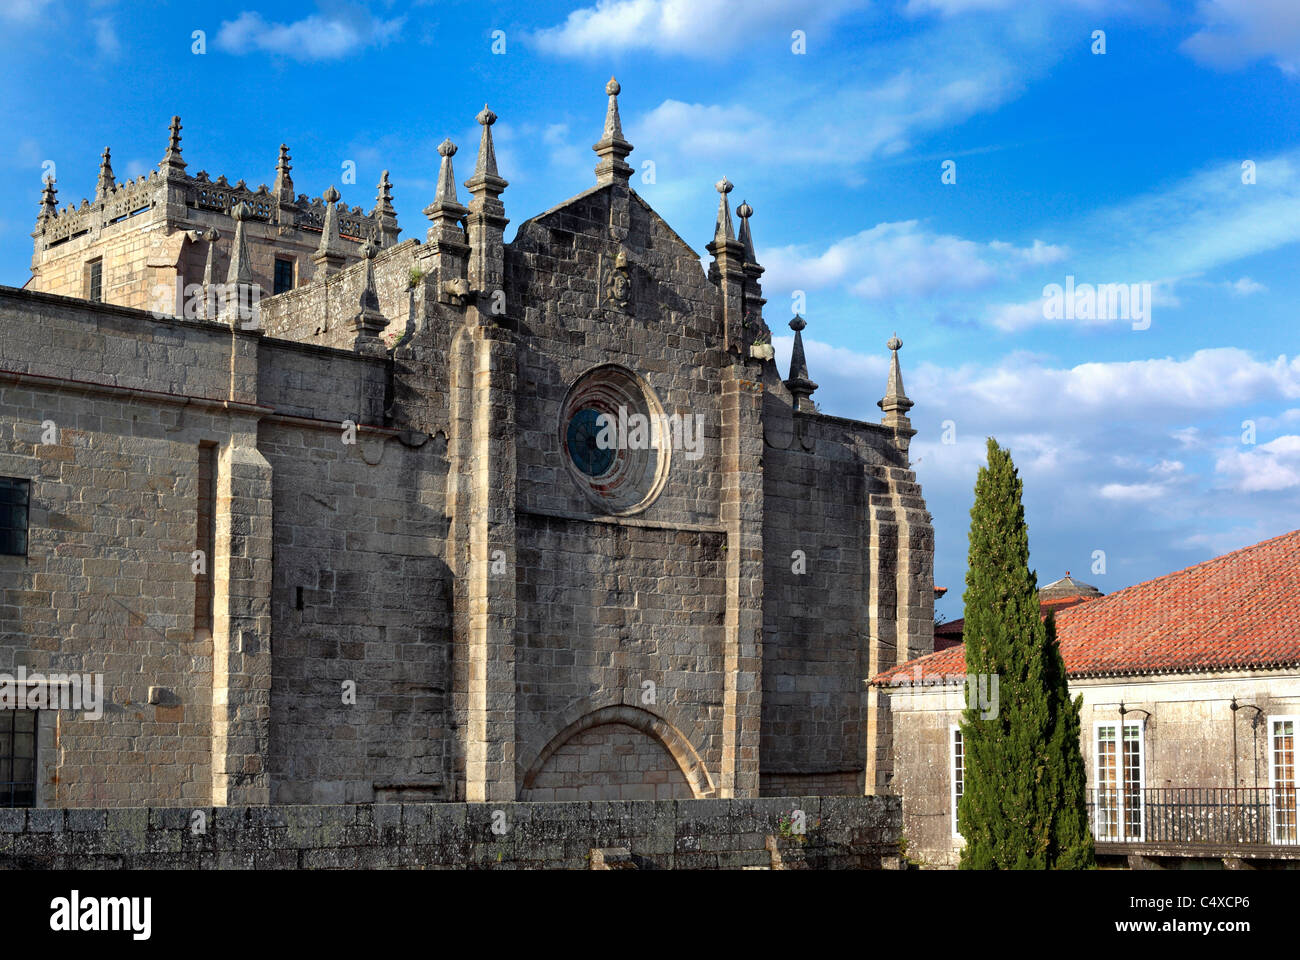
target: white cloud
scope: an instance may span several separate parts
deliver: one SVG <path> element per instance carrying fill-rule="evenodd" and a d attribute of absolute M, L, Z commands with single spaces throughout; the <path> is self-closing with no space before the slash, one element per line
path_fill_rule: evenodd
<path fill-rule="evenodd" d="M 0 5 L 0 20 L 21 23 L 30 23 L 38 21 L 53 4 L 53 0 L 6 0 L 6 2 Z"/>
<path fill-rule="evenodd" d="M 401 30 L 405 18 L 378 20 L 363 12 L 342 12 L 326 14 L 315 14 L 291 23 L 268 23 L 257 12 L 244 12 L 234 21 L 223 22 L 216 39 L 217 48 L 238 55 L 260 52 L 287 56 L 300 61 L 339 59 L 371 45 L 384 45 Z"/>
<path fill-rule="evenodd" d="M 794 29 L 821 26 L 853 10 L 868 7 L 868 0 L 824 0 L 812 6 L 801 0 L 764 0 L 745 4 L 741 10 L 732 0 L 598 0 L 597 4 L 572 11 L 562 24 L 535 32 L 532 39 L 544 52 L 561 55 L 607 57 L 613 53 L 630 50 L 648 50 L 659 54 L 704 57 L 720 57 L 765 34 L 787 44 Z"/>
<path fill-rule="evenodd" d="M 1300 69 L 1300 23 L 1295 0 L 1201 0 L 1197 7 L 1197 18 L 1204 26 L 1182 43 L 1183 50 L 1199 62 L 1222 70 L 1235 69 L 1260 59 L 1270 60 L 1286 73 L 1295 75 Z"/>
<path fill-rule="evenodd" d="M 1111 483 L 1104 484 L 1099 491 L 1100 495 L 1105 499 L 1126 501 L 1149 501 L 1163 497 L 1166 493 L 1166 488 L 1162 484 L 1146 482 L 1133 484 Z"/>
<path fill-rule="evenodd" d="M 903 349 L 903 372 L 908 394 L 917 404 L 909 414 L 918 433 L 911 443 L 911 457 L 936 525 L 936 575 L 939 583 L 960 584 L 973 483 L 985 459 L 985 438 L 991 435 L 1012 452 L 1025 483 L 1025 501 L 1035 565 L 1041 570 L 1087 569 L 1094 550 L 1105 550 L 1108 572 L 1088 578 L 1107 592 L 1291 529 L 1300 506 L 1300 437 L 1282 437 L 1257 447 L 1241 447 L 1237 425 L 1249 416 L 1264 424 L 1270 405 L 1278 422 L 1300 422 L 1294 398 L 1300 397 L 1300 358 L 1263 358 L 1232 348 L 1199 351 L 1186 357 L 1060 365 L 1042 356 L 1017 351 L 994 362 L 938 366 L 919 359 L 926 346 L 914 344 Z M 879 422 L 888 351 L 853 352 L 804 338 L 811 377 L 822 386 L 813 397 L 828 414 Z M 787 371 L 790 337 L 776 337 L 779 370 Z M 956 439 L 947 435 L 945 421 L 952 421 Z M 1279 508 L 1279 497 L 1297 506 Z"/>
<path fill-rule="evenodd" d="M 99 55 L 108 58 L 115 58 L 120 52 L 121 46 L 115 25 L 111 18 L 104 17 L 95 19 L 91 21 L 94 31 L 96 49 Z"/>
<path fill-rule="evenodd" d="M 1226 285 L 1231 292 L 1239 296 L 1249 296 L 1258 293 L 1267 292 L 1268 288 L 1264 285 L 1255 281 L 1248 277 L 1243 276 L 1234 282 L 1227 282 Z"/>
<path fill-rule="evenodd" d="M 1286 490 L 1300 487 L 1300 436 L 1284 435 L 1257 447 L 1230 451 L 1217 458 L 1215 469 L 1235 491 L 1243 493 Z"/>
<path fill-rule="evenodd" d="M 1240 161 L 1217 164 L 1174 183 L 1103 211 L 1079 226 L 1083 234 L 1094 239 L 1097 255 L 1089 266 L 1097 275 L 1189 278 L 1255 254 L 1300 241 L 1300 149 L 1256 160 L 1256 184 L 1243 184 Z"/>
<path fill-rule="evenodd" d="M 918 298 L 977 289 L 1016 275 L 1025 268 L 1063 260 L 1066 249 L 1037 240 L 1025 248 L 1001 241 L 982 243 L 927 230 L 914 220 L 880 224 L 838 241 L 817 254 L 802 247 L 786 247 L 762 250 L 760 258 L 766 268 L 765 283 L 771 290 L 814 289 L 843 284 L 854 294 L 867 299 Z"/>

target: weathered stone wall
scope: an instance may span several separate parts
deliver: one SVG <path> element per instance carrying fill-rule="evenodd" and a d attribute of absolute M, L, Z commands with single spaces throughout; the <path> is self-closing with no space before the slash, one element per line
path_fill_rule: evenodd
<path fill-rule="evenodd" d="M 267 339 L 262 341 L 259 351 L 257 389 L 259 402 L 282 415 L 325 421 L 338 427 L 340 437 L 343 422 L 348 419 L 357 424 L 380 425 L 384 424 L 384 406 L 387 383 L 387 365 L 384 359 L 276 340 Z"/>
<path fill-rule="evenodd" d="M 207 808 L 43 810 L 0 809 L 0 869 L 336 869 L 363 868 L 588 869 L 593 849 L 624 848 L 641 869 L 727 869 L 796 866 L 831 869 L 876 869 L 896 863 L 900 813 L 897 799 L 885 797 L 832 798 L 794 797 L 757 800 L 685 800 L 483 804 L 475 803 Z M 807 827 L 804 843 L 783 834 L 781 820 L 795 810 L 803 811 Z M 204 819 L 203 833 L 195 833 L 196 813 Z"/>
<path fill-rule="evenodd" d="M 351 350 L 358 334 L 353 322 L 358 310 L 364 275 L 364 263 L 354 263 L 339 272 L 261 302 L 261 326 L 267 335 L 275 338 Z M 411 273 L 417 266 L 415 257 L 420 244 L 412 240 L 381 252 L 372 263 L 381 312 L 390 322 L 384 334 L 399 337 L 415 326 L 416 302 Z"/>
<path fill-rule="evenodd" d="M 527 514 L 520 516 L 518 566 L 521 633 L 518 650 L 520 774 L 525 777 L 545 747 L 582 716 L 611 704 L 628 704 L 662 718 L 684 733 L 715 777 L 721 759 L 720 694 L 722 686 L 722 534 L 692 533 L 653 528 L 542 518 Z"/>
<path fill-rule="evenodd" d="M 271 599 L 273 628 L 270 761 L 273 803 L 367 802 L 383 796 L 400 797 L 410 791 L 442 797 L 448 785 L 444 761 L 450 632 L 450 576 L 443 558 L 448 522 L 443 510 L 446 463 L 434 442 L 411 448 L 393 436 L 359 436 L 356 444 L 344 444 L 338 427 L 264 422 L 257 443 L 274 470 L 273 516 L 275 560 Z"/>
<path fill-rule="evenodd" d="M 230 802 L 431 798 L 444 790 L 450 590 L 445 565 L 445 443 L 384 429 L 363 428 L 346 444 L 341 421 L 382 422 L 388 364 L 382 359 L 275 341 L 213 323 L 160 320 L 134 310 L 6 289 L 0 297 L 0 474 L 32 479 L 28 557 L 0 557 L 5 590 L 0 608 L 0 671 L 102 673 L 107 705 L 100 721 L 72 711 L 39 711 L 38 804 L 65 807 Z M 212 447 L 214 498 L 201 516 L 200 451 Z M 210 586 L 213 617 L 195 609 L 198 585 Z M 195 576 L 193 550 L 205 544 L 206 576 Z M 344 704 L 341 683 L 356 683 L 355 703 Z"/>
<path fill-rule="evenodd" d="M 870 720 L 866 685 L 874 661 L 892 662 L 900 654 L 895 645 L 901 633 L 905 651 L 928 652 L 925 635 L 909 640 L 909 624 L 925 627 L 924 598 L 932 586 L 932 530 L 920 528 L 921 546 L 910 566 L 900 562 L 889 539 L 882 545 L 879 519 L 871 502 L 895 496 L 893 474 L 907 463 L 890 429 L 812 414 L 794 413 L 773 398 L 765 411 L 764 489 L 764 604 L 763 713 L 760 767 L 764 794 L 800 792 L 860 793 L 865 789 Z M 869 617 L 873 604 L 880 619 L 890 621 L 889 636 L 879 637 Z M 913 608 L 898 602 L 904 580 Z"/>
<path fill-rule="evenodd" d="M 1233 696 L 1242 704 L 1255 704 L 1268 715 L 1300 715 L 1300 674 L 1282 672 L 1107 679 L 1093 678 L 1071 680 L 1071 694 L 1083 696 L 1081 742 L 1090 790 L 1096 788 L 1095 722 L 1119 723 L 1118 705 L 1123 701 L 1130 721 L 1143 720 L 1146 787 L 1233 787 Z M 888 700 L 892 717 L 893 776 L 888 789 L 902 798 L 903 824 L 908 856 L 935 865 L 956 865 L 961 841 L 951 834 L 951 725 L 959 723 L 964 688 L 923 687 L 880 690 Z M 1269 788 L 1267 725 L 1252 729 L 1254 710 L 1235 713 L 1237 741 L 1236 786 Z"/>

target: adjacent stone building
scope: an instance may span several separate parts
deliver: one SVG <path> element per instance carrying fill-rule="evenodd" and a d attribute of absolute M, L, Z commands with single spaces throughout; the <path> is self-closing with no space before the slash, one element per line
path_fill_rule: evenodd
<path fill-rule="evenodd" d="M 1297 826 L 1296 735 L 1300 730 L 1300 624 L 1294 613 L 1300 601 L 1300 531 L 1296 531 L 1106 596 L 1068 577 L 1042 588 L 1043 610 L 1055 610 L 1058 639 L 1073 694 L 1082 696 L 1082 749 L 1087 771 L 1092 826 L 1100 862 L 1139 865 L 1300 865 L 1300 833 Z M 908 856 L 932 865 L 956 865 L 962 842 L 956 810 L 964 768 L 961 725 L 966 695 L 964 648 L 960 643 L 883 672 L 872 680 L 873 690 L 888 718 L 882 739 L 889 743 L 877 792 L 901 795 Z"/>
<path fill-rule="evenodd" d="M 157 173 L 117 185 L 105 150 L 96 198 L 60 212 L 46 184 L 26 289 L 0 287 L 0 536 L 0 673 L 102 675 L 103 717 L 65 708 L 18 711 L 7 742 L 9 802 L 61 807 L 471 800 L 655 799 L 873 793 L 882 721 L 866 679 L 933 649 L 932 525 L 907 455 L 912 431 L 894 337 L 881 423 L 861 423 L 818 412 L 797 316 L 788 378 L 774 364 L 748 204 L 730 207 L 731 182 L 722 178 L 707 265 L 635 192 L 612 79 L 593 187 L 520 225 L 510 243 L 488 108 L 478 114 L 482 137 L 463 203 L 446 140 L 425 239 L 400 241 L 386 173 L 372 211 L 343 207 L 333 186 L 317 201 L 295 194 L 285 147 L 271 189 L 186 174 L 177 119 Z"/>

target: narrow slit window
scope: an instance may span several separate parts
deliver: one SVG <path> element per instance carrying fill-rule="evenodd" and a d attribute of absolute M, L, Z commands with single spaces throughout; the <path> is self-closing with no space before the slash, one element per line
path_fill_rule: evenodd
<path fill-rule="evenodd" d="M 87 299 L 96 302 L 102 302 L 103 298 L 102 281 L 102 259 L 97 259 L 87 264 Z"/>
<path fill-rule="evenodd" d="M 202 444 L 198 452 L 198 491 L 196 517 L 196 547 L 198 568 L 195 573 L 195 632 L 207 631 L 210 635 L 213 625 L 213 552 L 215 541 L 216 465 L 216 444 Z"/>
<path fill-rule="evenodd" d="M 964 782 L 964 746 L 963 737 L 960 727 L 954 725 L 951 729 L 951 767 L 952 831 L 954 837 L 962 837 L 958 814 L 959 802 L 963 794 Z"/>
<path fill-rule="evenodd" d="M 36 766 L 37 736 L 36 711 L 24 710 L 0 710 L 0 807 L 34 807 L 36 797 Z"/>
<path fill-rule="evenodd" d="M 26 556 L 28 552 L 28 536 L 30 489 L 30 481 L 18 478 L 0 477 L 0 554 L 7 555 Z"/>

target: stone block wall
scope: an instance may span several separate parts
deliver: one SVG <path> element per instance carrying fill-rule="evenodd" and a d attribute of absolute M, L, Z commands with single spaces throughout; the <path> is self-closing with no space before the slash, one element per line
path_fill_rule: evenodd
<path fill-rule="evenodd" d="M 300 283 L 295 289 L 261 301 L 261 327 L 267 335 L 275 338 L 351 350 L 357 335 L 353 320 L 358 311 L 364 276 L 364 263 L 354 262 L 338 272 L 310 283 Z M 412 283 L 412 271 L 417 269 L 416 255 L 420 244 L 411 240 L 380 252 L 373 262 L 375 285 L 381 312 L 390 322 L 384 334 L 403 335 L 416 323 L 416 283 Z"/>
<path fill-rule="evenodd" d="M 610 704 L 626 704 L 660 716 L 683 732 L 709 769 L 716 772 L 721 759 L 722 619 L 723 536 L 718 533 L 677 532 L 656 528 L 551 519 L 524 514 L 518 525 L 518 589 L 521 630 L 517 658 L 521 777 L 533 769 L 543 750 L 571 721 Z"/>
<path fill-rule="evenodd" d="M 896 864 L 900 811 L 895 797 L 828 798 L 793 797 L 756 800 L 603 801 L 550 803 L 392 804 L 332 806 L 47 810 L 0 809 L 0 869 L 591 869 L 593 849 L 625 848 L 640 869 L 720 869 L 767 868 L 878 869 Z M 801 810 L 808 829 L 802 842 L 782 829 L 782 819 Z"/>
<path fill-rule="evenodd" d="M 273 501 L 275 563 L 271 599 L 273 630 L 270 761 L 275 803 L 365 802 L 410 791 L 446 798 L 450 785 L 443 758 L 451 732 L 445 724 L 450 678 L 451 581 L 444 555 L 448 525 L 443 502 L 447 464 L 435 442 L 409 447 L 392 434 L 358 433 L 357 444 L 345 444 L 337 427 L 264 422 L 257 443 L 276 474 Z"/>
<path fill-rule="evenodd" d="M 812 414 L 793 414 L 770 400 L 765 415 L 768 441 L 764 454 L 764 605 L 763 706 L 760 768 L 763 793 L 819 792 L 863 793 L 871 723 L 865 679 L 869 677 L 873 658 L 896 656 L 892 646 L 886 650 L 870 619 L 871 607 L 896 603 L 899 576 L 915 579 L 914 593 L 929 588 L 932 577 L 932 553 L 920 556 L 912 569 L 904 569 L 892 553 L 881 550 L 870 499 L 892 495 L 890 470 L 905 462 L 889 429 Z"/>

